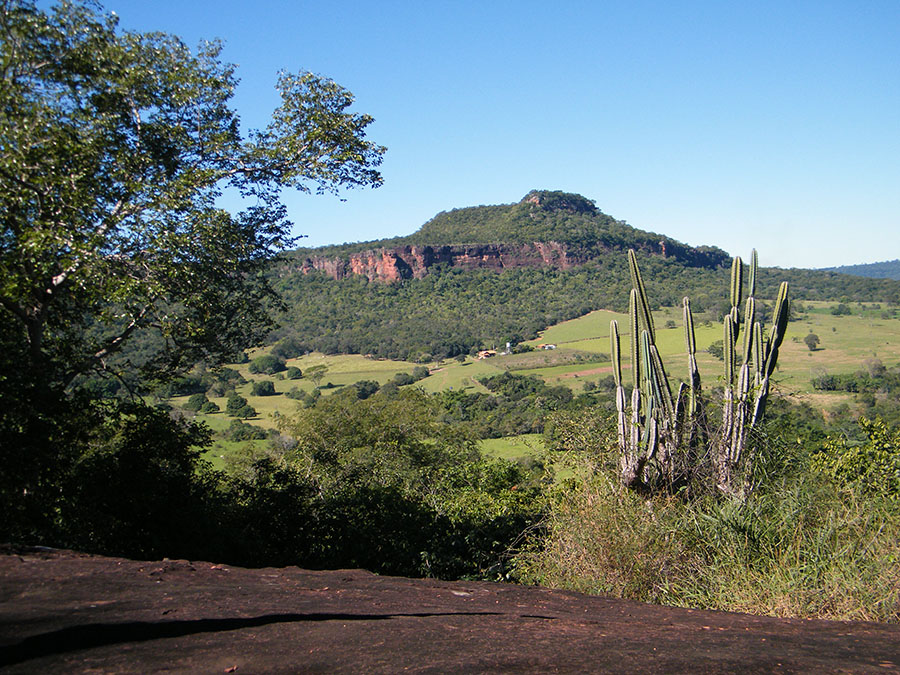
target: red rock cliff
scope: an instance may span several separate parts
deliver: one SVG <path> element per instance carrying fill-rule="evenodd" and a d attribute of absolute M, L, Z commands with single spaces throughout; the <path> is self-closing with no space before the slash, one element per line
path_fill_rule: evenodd
<path fill-rule="evenodd" d="M 424 277 L 433 265 L 441 264 L 468 269 L 482 268 L 500 270 L 512 267 L 537 267 L 548 266 L 567 269 L 586 261 L 568 254 L 565 245 L 555 242 L 536 242 L 524 245 L 486 244 L 459 246 L 408 246 L 390 249 L 378 249 L 351 254 L 348 259 L 318 256 L 311 256 L 301 261 L 300 270 L 305 273 L 314 270 L 323 271 L 333 278 L 339 279 L 352 275 L 365 275 L 369 280 L 390 281 Z"/>

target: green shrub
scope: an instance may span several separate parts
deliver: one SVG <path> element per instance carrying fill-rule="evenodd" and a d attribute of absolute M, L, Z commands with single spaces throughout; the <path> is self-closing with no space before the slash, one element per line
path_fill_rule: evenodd
<path fill-rule="evenodd" d="M 230 416 L 245 419 L 257 416 L 257 411 L 249 405 L 247 399 L 234 393 L 227 398 L 226 409 L 226 413 Z"/>
<path fill-rule="evenodd" d="M 264 439 L 268 436 L 264 430 L 256 426 L 244 423 L 235 418 L 230 424 L 225 433 L 226 439 L 230 441 L 243 441 Z"/>
<path fill-rule="evenodd" d="M 272 374 L 283 371 L 287 368 L 286 367 L 284 360 L 271 355 L 264 355 L 253 359 L 248 368 L 250 373 L 255 374 Z"/>
<path fill-rule="evenodd" d="M 216 413 L 220 411 L 220 407 L 214 402 L 210 401 L 206 401 L 199 410 L 200 413 L 209 414 Z"/>
<path fill-rule="evenodd" d="M 858 424 L 868 439 L 864 442 L 852 442 L 843 437 L 829 439 L 812 457 L 814 467 L 828 476 L 841 488 L 855 487 L 862 490 L 894 499 L 900 498 L 900 428 L 891 429 L 881 418 L 871 420 L 861 417 Z"/>
<path fill-rule="evenodd" d="M 196 412 L 201 410 L 202 406 L 209 402 L 205 393 L 197 393 L 191 395 L 182 407 L 186 410 Z"/>
<path fill-rule="evenodd" d="M 254 381 L 252 385 L 252 395 L 257 396 L 271 396 L 277 394 L 273 382 L 269 380 L 262 380 L 260 381 Z"/>

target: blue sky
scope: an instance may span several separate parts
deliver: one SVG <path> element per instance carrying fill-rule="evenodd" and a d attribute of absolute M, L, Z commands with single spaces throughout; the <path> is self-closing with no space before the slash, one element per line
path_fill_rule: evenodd
<path fill-rule="evenodd" d="M 816 267 L 900 258 L 900 0 L 810 1 L 558 2 L 349 2 L 105 0 L 127 29 L 175 32 L 193 46 L 202 38 L 221 38 L 225 43 L 223 58 L 239 65 L 241 84 L 234 101 L 245 127 L 263 127 L 278 98 L 273 87 L 278 70 L 309 70 L 332 78 L 356 95 L 356 110 L 376 117 L 368 137 L 389 148 L 383 166 L 384 186 L 374 191 L 350 190 L 344 203 L 331 196 L 285 195 L 289 212 L 306 245 L 362 241 L 411 233 L 439 211 L 465 206 L 516 202 L 532 189 L 566 190 L 590 197 L 605 212 L 640 228 L 661 233 L 693 245 L 710 244 L 745 257 L 756 246 L 763 266 Z"/>

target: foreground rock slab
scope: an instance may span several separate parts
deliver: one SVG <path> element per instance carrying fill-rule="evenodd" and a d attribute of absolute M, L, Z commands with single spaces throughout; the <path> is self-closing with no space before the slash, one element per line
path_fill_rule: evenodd
<path fill-rule="evenodd" d="M 143 562 L 53 550 L 5 550 L 0 553 L 0 667 L 6 672 L 80 672 L 303 673 L 684 672 L 900 672 L 900 625 L 787 620 L 730 613 L 669 608 L 539 588 L 479 582 L 447 582 L 378 576 L 361 570 L 311 571 L 295 568 L 248 569 L 196 561 Z"/>

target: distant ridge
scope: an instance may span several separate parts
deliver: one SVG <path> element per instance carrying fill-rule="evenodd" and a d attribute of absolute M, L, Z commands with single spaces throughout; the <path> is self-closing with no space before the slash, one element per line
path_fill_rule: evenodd
<path fill-rule="evenodd" d="M 900 280 L 900 258 L 895 260 L 865 264 L 849 265 L 841 266 L 837 267 L 823 268 L 824 271 L 828 271 L 870 278 L 876 278 Z"/>

